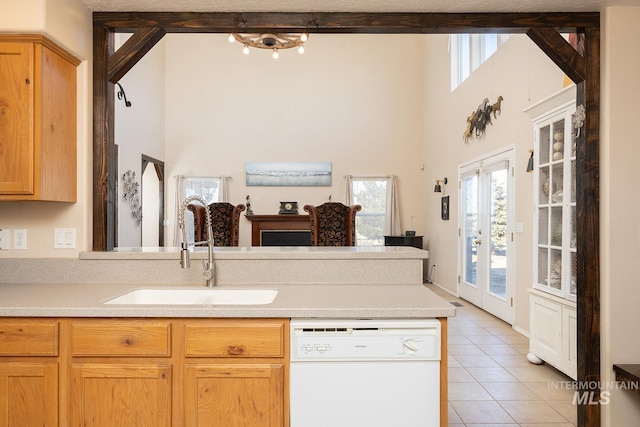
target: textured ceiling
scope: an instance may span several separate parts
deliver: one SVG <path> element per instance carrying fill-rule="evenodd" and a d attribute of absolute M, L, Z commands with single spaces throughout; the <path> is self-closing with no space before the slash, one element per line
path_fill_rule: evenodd
<path fill-rule="evenodd" d="M 162 11 L 211 12 L 415 12 L 544 12 L 568 12 L 599 11 L 605 5 L 639 5 L 640 0 L 176 0 L 82 0 L 90 10 L 97 11 L 137 11 L 141 12 Z"/>

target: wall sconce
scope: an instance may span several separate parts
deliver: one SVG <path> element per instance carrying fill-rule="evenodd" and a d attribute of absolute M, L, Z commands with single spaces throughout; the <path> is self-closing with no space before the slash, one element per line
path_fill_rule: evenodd
<path fill-rule="evenodd" d="M 445 177 L 444 179 L 440 180 L 436 180 L 436 183 L 434 188 L 434 192 L 438 193 L 442 192 L 442 186 L 447 184 L 448 183 L 448 179 Z"/>
<path fill-rule="evenodd" d="M 118 99 L 120 100 L 124 99 L 125 105 L 127 107 L 131 107 L 131 102 L 127 100 L 126 95 L 123 88 L 120 83 L 116 83 L 117 87 L 118 85 L 119 90 L 116 94 Z"/>
<path fill-rule="evenodd" d="M 526 171 L 527 172 L 532 172 L 534 168 L 534 150 L 529 150 L 530 154 L 530 158 L 528 160 Z"/>

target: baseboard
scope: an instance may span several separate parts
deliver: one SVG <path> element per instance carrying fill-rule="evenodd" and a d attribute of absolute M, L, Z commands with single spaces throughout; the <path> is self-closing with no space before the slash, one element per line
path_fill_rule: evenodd
<path fill-rule="evenodd" d="M 530 338 L 529 332 L 525 330 L 518 326 L 513 325 L 512 328 L 514 330 L 519 333 L 528 338 Z"/>
<path fill-rule="evenodd" d="M 447 288 L 435 282 L 425 283 L 427 284 L 431 284 L 435 286 L 453 296 L 457 298 L 458 298 L 458 295 L 454 292 Z"/>

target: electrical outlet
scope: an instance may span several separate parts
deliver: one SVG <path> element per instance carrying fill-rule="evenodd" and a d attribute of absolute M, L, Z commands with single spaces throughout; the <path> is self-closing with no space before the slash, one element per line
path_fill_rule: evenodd
<path fill-rule="evenodd" d="M 10 248 L 10 244 L 9 240 L 10 234 L 10 230 L 8 229 L 0 229 L 0 250 L 9 250 Z"/>
<path fill-rule="evenodd" d="M 26 250 L 27 248 L 27 230 L 25 229 L 16 229 L 14 230 L 13 241 L 13 248 L 16 250 Z"/>

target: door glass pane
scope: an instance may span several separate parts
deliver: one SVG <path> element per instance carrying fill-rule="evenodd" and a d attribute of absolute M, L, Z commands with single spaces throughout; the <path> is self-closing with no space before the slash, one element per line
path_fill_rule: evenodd
<path fill-rule="evenodd" d="M 463 179 L 462 189 L 464 220 L 463 259 L 463 276 L 466 283 L 477 286 L 477 256 L 478 254 L 476 240 L 479 240 L 478 231 L 478 199 L 477 195 L 478 191 L 478 176 L 474 175 Z"/>
<path fill-rule="evenodd" d="M 541 245 L 548 245 L 548 238 L 549 208 L 545 207 L 538 210 L 538 243 Z"/>
<path fill-rule="evenodd" d="M 557 290 L 560 290 L 562 286 L 562 250 L 550 249 L 550 262 L 549 285 L 550 287 Z"/>
<path fill-rule="evenodd" d="M 577 293 L 577 252 L 570 252 L 570 266 L 571 270 L 570 279 L 571 280 L 570 285 L 570 294 L 576 297 Z"/>
<path fill-rule="evenodd" d="M 562 164 L 552 165 L 552 177 L 549 184 L 549 190 L 551 198 L 551 203 L 562 203 L 564 191 L 563 190 L 563 179 L 564 169 Z"/>
<path fill-rule="evenodd" d="M 490 228 L 488 236 L 491 242 L 490 251 L 490 261 L 489 292 L 504 299 L 506 298 L 507 245 L 507 170 L 503 169 L 489 173 L 488 177 L 490 181 Z"/>
<path fill-rule="evenodd" d="M 551 146 L 551 130 L 549 125 L 539 129 L 540 157 L 539 164 L 542 165 L 549 163 L 549 159 Z"/>
<path fill-rule="evenodd" d="M 545 167 L 541 167 L 539 170 L 539 181 L 538 196 L 539 204 L 543 205 L 549 203 L 549 197 L 552 192 L 551 189 L 551 178 L 549 175 L 549 166 Z"/>
<path fill-rule="evenodd" d="M 548 262 L 548 249 L 540 247 L 538 250 L 538 279 L 537 281 L 539 285 L 545 286 L 549 286 Z"/>
<path fill-rule="evenodd" d="M 563 211 L 562 206 L 558 207 L 552 207 L 551 210 L 550 228 L 551 236 L 550 235 L 551 240 L 550 244 L 553 246 L 562 246 L 563 222 Z"/>
<path fill-rule="evenodd" d="M 553 123 L 553 135 L 552 156 L 552 161 L 559 161 L 563 159 L 565 150 L 564 143 L 564 127 L 565 129 L 564 119 Z"/>

